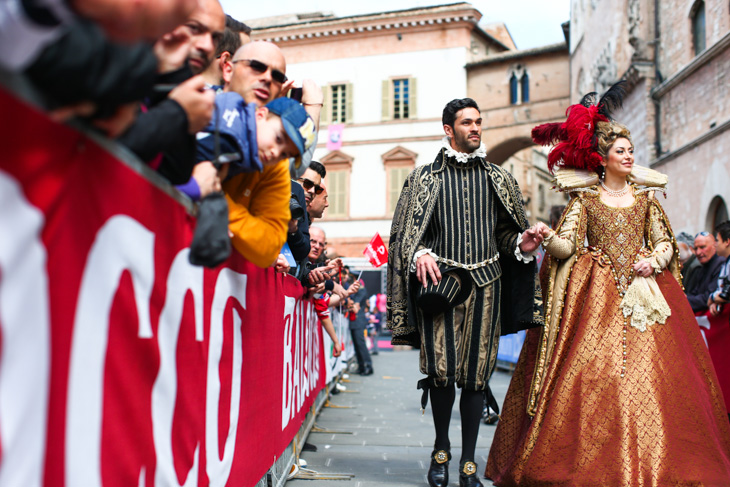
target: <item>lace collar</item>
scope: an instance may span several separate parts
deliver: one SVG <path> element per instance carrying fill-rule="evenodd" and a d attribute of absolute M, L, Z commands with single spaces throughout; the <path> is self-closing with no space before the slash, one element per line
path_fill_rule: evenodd
<path fill-rule="evenodd" d="M 462 163 L 467 163 L 469 159 L 476 158 L 486 158 L 486 149 L 485 144 L 481 143 L 478 149 L 469 154 L 461 152 L 456 151 L 451 147 L 450 142 L 450 138 L 446 135 L 442 140 L 442 146 L 445 150 L 446 156 L 454 158 L 457 162 Z"/>

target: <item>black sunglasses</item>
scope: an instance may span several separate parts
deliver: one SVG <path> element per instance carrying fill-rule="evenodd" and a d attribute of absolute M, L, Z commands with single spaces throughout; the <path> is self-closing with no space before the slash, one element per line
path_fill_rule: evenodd
<path fill-rule="evenodd" d="M 238 62 L 245 62 L 249 67 L 255 71 L 260 74 L 265 72 L 270 69 L 270 66 L 260 61 L 252 59 L 239 59 L 230 61 L 234 64 Z M 279 83 L 284 84 L 288 79 L 286 75 L 282 72 L 278 70 L 271 68 L 271 76 L 273 80 Z"/>
<path fill-rule="evenodd" d="M 314 187 L 315 192 L 318 196 L 320 194 L 325 190 L 320 185 L 316 185 L 313 181 L 303 177 L 298 179 L 301 183 L 304 189 L 308 191 Z"/>

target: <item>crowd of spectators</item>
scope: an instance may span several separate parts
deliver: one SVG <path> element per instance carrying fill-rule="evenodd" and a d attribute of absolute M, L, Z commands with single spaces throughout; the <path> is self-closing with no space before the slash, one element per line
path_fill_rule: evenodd
<path fill-rule="evenodd" d="M 730 292 L 730 220 L 717 225 L 712 232 L 702 231 L 693 237 L 687 233 L 681 233 L 676 236 L 683 268 L 682 273 L 686 296 L 696 317 L 710 352 L 720 384 L 727 401 L 730 390 L 730 359 L 727 354 L 730 343 Z"/>
<path fill-rule="evenodd" d="M 360 342 L 369 319 L 365 314 L 366 290 L 357 282 L 348 279 L 341 259 L 326 259 L 324 231 L 311 225 L 322 216 L 328 205 L 324 166 L 313 159 L 324 93 L 313 81 L 288 79 L 284 54 L 274 43 L 251 40 L 252 29 L 224 12 L 219 0 L 43 0 L 0 0 L 0 74 L 24 85 L 52 120 L 74 123 L 115 141 L 200 206 L 195 247 L 216 246 L 210 235 L 223 232 L 227 245 L 211 253 L 201 252 L 191 262 L 212 267 L 223 261 L 232 247 L 254 265 L 299 278 L 314 300 L 327 333 L 336 344 L 336 355 L 341 350 L 327 309 L 342 304 L 349 317 L 361 373 L 373 373 L 370 359 Z M 216 199 L 224 208 L 222 222 L 213 217 L 216 211 L 202 211 Z"/>

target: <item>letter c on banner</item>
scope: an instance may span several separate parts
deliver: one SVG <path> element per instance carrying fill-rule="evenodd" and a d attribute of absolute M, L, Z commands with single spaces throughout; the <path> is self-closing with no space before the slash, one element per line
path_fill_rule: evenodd
<path fill-rule="evenodd" d="M 233 349 L 230 415 L 229 427 L 224 446 L 223 459 L 219 454 L 219 409 L 221 382 L 220 383 L 219 368 L 223 345 L 223 319 L 227 301 L 231 296 L 236 298 L 246 310 L 247 276 L 225 268 L 218 275 L 211 311 L 210 336 L 207 375 L 206 408 L 206 469 L 211 487 L 225 486 L 229 477 L 235 452 L 235 443 L 239 417 L 240 407 L 242 360 L 242 320 L 239 314 L 234 311 L 233 320 Z"/>
<path fill-rule="evenodd" d="M 66 455 L 65 486 L 101 487 L 101 440 L 104 367 L 108 342 L 110 310 L 123 272 L 128 269 L 131 273 L 138 314 L 140 337 L 147 338 L 152 336 L 150 320 L 149 304 L 154 278 L 154 234 L 128 216 L 117 215 L 109 219 L 99 231 L 89 253 L 81 283 L 74 324 L 71 348 L 67 406 L 65 451 Z"/>
<path fill-rule="evenodd" d="M 26 200 L 21 188 L 16 181 L 0 171 L 0 278 L 0 400 L 0 485 L 38 487 L 42 484 L 46 443 L 46 432 L 50 367 L 50 320 L 48 279 L 46 269 L 47 253 L 39 237 L 45 223 L 43 214 Z"/>
<path fill-rule="evenodd" d="M 185 297 L 188 290 L 192 291 L 195 305 L 196 340 L 202 342 L 204 337 L 202 332 L 203 320 L 203 268 L 189 264 L 189 247 L 177 253 L 167 279 L 166 300 L 160 316 L 158 328 L 158 343 L 160 355 L 160 368 L 152 390 L 152 412 L 153 436 L 156 455 L 155 486 L 179 486 L 174 463 L 172 447 L 172 426 L 177 394 L 177 349 Z M 198 480 L 199 458 L 199 443 L 195 450 L 193 464 L 185 479 L 184 487 L 196 485 Z"/>

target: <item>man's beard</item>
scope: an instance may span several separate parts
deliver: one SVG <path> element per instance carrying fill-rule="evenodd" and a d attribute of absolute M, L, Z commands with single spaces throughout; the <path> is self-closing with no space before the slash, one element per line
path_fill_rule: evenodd
<path fill-rule="evenodd" d="M 481 143 L 481 137 L 477 140 L 473 140 L 469 139 L 469 134 L 465 137 L 460 137 L 455 134 L 454 141 L 457 148 L 460 152 L 467 153 L 472 153 L 480 147 Z"/>

